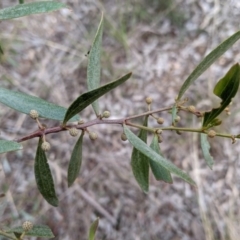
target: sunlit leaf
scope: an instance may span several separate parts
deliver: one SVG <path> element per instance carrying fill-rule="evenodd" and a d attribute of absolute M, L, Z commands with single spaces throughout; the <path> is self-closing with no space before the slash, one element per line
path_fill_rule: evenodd
<path fill-rule="evenodd" d="M 68 168 L 68 186 L 70 187 L 78 176 L 79 174 L 80 169 L 82 161 L 82 150 L 83 138 L 84 132 L 83 130 L 76 144 L 75 145 L 71 155 L 71 157 Z"/>
<path fill-rule="evenodd" d="M 54 206 L 58 206 L 58 199 L 55 192 L 54 184 L 53 179 L 45 153 L 41 148 L 42 140 L 43 139 L 39 138 L 39 141 L 36 154 L 34 167 L 36 183 L 39 190 L 42 195 L 48 203 Z"/>
<path fill-rule="evenodd" d="M 161 165 L 166 169 L 184 180 L 185 181 L 193 185 L 194 186 L 196 186 L 196 183 L 191 179 L 189 175 L 185 173 L 180 169 L 172 163 L 158 154 L 153 150 L 145 143 L 140 139 L 133 133 L 131 131 L 125 124 L 124 127 L 124 133 L 126 134 L 127 138 L 132 145 L 141 152 L 145 155 L 150 158 L 155 162 Z"/>
<path fill-rule="evenodd" d="M 38 1 L 40 2 L 35 2 L 23 4 L 19 4 L 15 6 L 6 8 L 0 9 L 0 20 L 5 20 L 15 18 L 17 18 L 33 14 L 36 14 L 49 12 L 61 9 L 66 7 L 66 5 L 62 3 L 53 1 Z"/>
<path fill-rule="evenodd" d="M 210 168 L 211 170 L 214 163 L 213 157 L 211 156 L 209 151 L 210 149 L 210 145 L 208 141 L 207 136 L 206 134 L 200 134 L 201 146 L 204 158 L 207 164 Z"/>
<path fill-rule="evenodd" d="M 87 78 L 87 81 L 88 91 L 94 90 L 100 86 L 101 66 L 100 64 L 101 56 L 102 37 L 103 33 L 103 13 L 98 27 L 98 29 L 95 38 L 91 47 L 91 49 L 88 58 Z M 99 104 L 97 100 L 92 103 L 92 105 L 96 115 L 98 116 L 99 114 Z"/>
<path fill-rule="evenodd" d="M 202 61 L 193 71 L 184 82 L 179 92 L 178 96 L 178 100 L 180 99 L 192 83 L 207 69 L 212 65 L 214 61 L 215 61 L 229 49 L 235 42 L 239 40 L 240 36 L 240 31 L 238 31 L 223 42 L 206 56 Z"/>
<path fill-rule="evenodd" d="M 175 122 L 177 115 L 177 108 L 176 104 L 175 104 L 172 109 L 172 125 L 175 126 Z"/>
<path fill-rule="evenodd" d="M 31 110 L 36 110 L 39 114 L 40 117 L 62 121 L 66 113 L 67 109 L 63 107 L 54 104 L 46 101 L 40 98 L 38 98 L 34 96 L 19 92 L 12 91 L 4 88 L 0 88 L 0 102 L 8 106 L 9 107 L 26 114 L 29 114 Z M 73 121 L 77 121 L 80 119 L 77 117 L 75 117 L 70 120 Z"/>
<path fill-rule="evenodd" d="M 151 169 L 156 179 L 157 180 L 161 180 L 168 183 L 172 183 L 173 181 L 170 172 L 161 165 L 158 163 L 157 163 L 150 158 L 149 157 L 149 161 Z M 161 153 L 159 145 L 158 138 L 157 134 L 155 134 L 150 145 L 150 149 L 151 148 L 158 154 L 163 157 L 162 153 Z"/>
<path fill-rule="evenodd" d="M 44 225 L 34 225 L 32 229 L 29 231 L 25 232 L 25 235 L 30 236 L 40 237 L 45 238 L 53 238 L 55 237 L 52 232 L 50 228 L 48 226 Z M 24 232 L 23 228 L 20 225 L 19 227 L 15 227 L 7 230 L 6 232 L 9 233 L 20 234 Z"/>
<path fill-rule="evenodd" d="M 143 154 L 137 149 L 134 147 L 132 152 L 131 161 L 131 165 L 134 176 L 139 185 L 144 192 L 148 192 L 149 184 L 149 160 L 147 156 Z M 143 129 L 141 129 L 138 136 L 143 142 L 146 142 L 147 140 L 147 131 Z M 147 126 L 148 121 L 148 117 L 146 116 L 144 120 L 143 126 Z"/>
<path fill-rule="evenodd" d="M 97 99 L 99 98 L 111 90 L 117 87 L 126 81 L 130 78 L 132 73 L 129 73 L 124 76 L 99 88 L 93 90 L 89 92 L 87 92 L 81 95 L 71 104 L 66 113 L 63 124 L 64 123 L 65 125 L 67 121 L 74 116 L 79 113 Z"/>
<path fill-rule="evenodd" d="M 206 127 L 229 105 L 232 99 L 236 94 L 238 90 L 239 86 L 240 78 L 240 67 L 238 63 L 231 67 L 231 68 L 223 78 L 219 80 L 214 89 L 214 94 L 220 98 L 222 99 L 222 101 L 220 107 L 213 109 L 209 112 L 204 113 L 203 127 Z"/>
<path fill-rule="evenodd" d="M 99 218 L 97 218 L 92 224 L 89 230 L 88 240 L 95 240 L 97 230 L 99 222 Z"/>
<path fill-rule="evenodd" d="M 22 149 L 22 145 L 16 142 L 12 141 L 4 140 L 0 140 L 0 154 L 3 153 L 13 151 L 20 150 Z"/>

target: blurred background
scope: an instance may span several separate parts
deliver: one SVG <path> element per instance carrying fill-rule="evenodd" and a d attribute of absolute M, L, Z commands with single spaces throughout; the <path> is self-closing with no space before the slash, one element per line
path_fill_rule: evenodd
<path fill-rule="evenodd" d="M 131 171 L 130 162 L 132 148 L 128 142 L 122 142 L 120 138 L 122 130 L 120 126 L 100 125 L 89 128 L 98 133 L 99 139 L 93 143 L 87 137 L 84 139 L 83 162 L 80 175 L 73 186 L 68 189 L 66 175 L 70 155 L 76 140 L 65 132 L 50 135 L 46 138 L 52 145 L 51 151 L 47 153 L 60 203 L 59 207 L 54 208 L 45 201 L 37 190 L 33 170 L 37 138 L 23 143 L 25 150 L 1 155 L 0 162 L 0 192 L 5 193 L 5 197 L 0 198 L 0 227 L 21 225 L 24 220 L 29 220 L 36 224 L 46 224 L 52 229 L 57 239 L 71 240 L 78 239 L 85 240 L 91 223 L 100 216 L 100 223 L 96 239 L 117 240 L 235 240 L 239 239 L 240 203 L 240 182 L 239 143 L 232 144 L 229 139 L 217 138 L 211 141 L 211 152 L 215 162 L 212 171 L 207 167 L 201 152 L 198 135 L 185 133 L 180 136 L 172 132 L 164 133 L 161 148 L 166 157 L 189 174 L 199 184 L 197 189 L 175 177 L 172 185 L 155 181 L 151 174 L 150 180 L 151 184 L 149 194 L 144 194 L 138 186 Z M 34 95 L 65 107 L 86 90 L 86 79 L 87 53 L 91 46 L 102 12 L 105 16 L 102 55 L 102 85 L 132 71 L 134 76 L 129 81 L 100 99 L 101 109 L 111 111 L 112 118 L 119 118 L 147 111 L 145 97 L 149 96 L 153 98 L 152 109 L 172 105 L 183 82 L 204 56 L 233 33 L 239 30 L 240 2 L 232 0 L 131 0 L 127 1 L 107 0 L 60 0 L 70 7 L 56 12 L 0 22 L 0 42 L 5 54 L 0 56 L 0 78 L 2 87 Z M 240 57 L 239 49 L 240 43 L 236 44 L 220 58 L 190 87 L 185 96 L 189 98 L 189 105 L 195 105 L 199 111 L 210 110 L 216 101 L 212 92 L 215 84 Z M 0 112 L 1 138 L 11 140 L 23 136 L 36 130 L 37 124 L 26 115 L 18 113 L 1 104 Z M 217 130 L 233 134 L 240 134 L 239 124 L 240 98 L 238 93 L 231 107 L 231 115 L 222 114 L 224 122 Z M 182 126 L 201 126 L 197 118 L 180 112 Z M 84 122 L 95 118 L 94 113 L 90 106 L 80 114 Z M 0 8 L 13 6 L 19 2 L 16 0 L 1 0 Z M 165 119 L 164 125 L 168 126 L 172 121 L 169 113 L 158 115 Z M 48 126 L 57 126 L 59 122 L 42 120 Z"/>

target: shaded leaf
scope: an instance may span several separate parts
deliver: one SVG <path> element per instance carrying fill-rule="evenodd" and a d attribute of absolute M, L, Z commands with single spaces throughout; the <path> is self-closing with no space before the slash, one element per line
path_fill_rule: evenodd
<path fill-rule="evenodd" d="M 4 140 L 0 140 L 0 153 L 3 153 L 13 151 L 20 150 L 22 149 L 22 145 L 16 142 L 12 141 Z"/>
<path fill-rule="evenodd" d="M 100 86 L 101 67 L 100 63 L 101 57 L 102 35 L 103 35 L 103 13 L 98 27 L 98 28 L 97 32 L 90 51 L 88 58 L 87 77 L 87 81 L 88 91 L 94 90 Z M 99 114 L 99 104 L 97 100 L 92 103 L 92 105 L 96 115 L 98 116 Z"/>
<path fill-rule="evenodd" d="M 44 225 L 34 225 L 32 229 L 29 231 L 27 231 L 25 235 L 32 236 L 40 237 L 45 238 L 53 238 L 55 237 L 52 232 L 50 228 L 48 226 Z M 9 233 L 20 234 L 24 232 L 23 228 L 20 225 L 19 227 L 15 227 L 7 230 L 6 232 Z"/>
<path fill-rule="evenodd" d="M 97 218 L 92 224 L 89 230 L 88 240 L 95 240 L 96 233 L 98 226 L 99 222 L 99 218 Z"/>
<path fill-rule="evenodd" d="M 211 156 L 209 151 L 210 149 L 210 145 L 208 141 L 207 136 L 206 134 L 202 134 L 201 132 L 200 137 L 201 146 L 204 158 L 207 164 L 210 168 L 211 170 L 214 163 L 213 157 Z"/>
<path fill-rule="evenodd" d="M 32 109 L 37 110 L 37 113 L 38 111 L 40 117 L 62 121 L 66 113 L 67 109 L 63 107 L 54 104 L 46 101 L 40 98 L 38 98 L 34 96 L 19 92 L 12 91 L 4 88 L 0 88 L 0 102 L 8 106 L 9 107 L 26 114 L 29 114 Z M 73 121 L 77 121 L 80 119 L 77 117 L 75 117 L 70 120 Z"/>
<path fill-rule="evenodd" d="M 24 0 L 19 0 L 19 4 L 23 4 L 24 2 Z"/>
<path fill-rule="evenodd" d="M 40 1 L 38 2 L 27 3 L 25 4 L 20 4 L 13 7 L 11 7 L 0 9 L 0 20 L 3 20 L 17 18 L 33 14 L 36 14 L 49 12 L 61 9 L 61 8 L 68 7 L 64 4 L 59 2 L 51 1 Z"/>
<path fill-rule="evenodd" d="M 109 83 L 97 89 L 95 89 L 89 92 L 87 92 L 81 95 L 71 104 L 66 113 L 63 123 L 66 124 L 67 121 L 74 116 L 80 112 L 88 106 L 97 99 L 99 98 L 111 90 L 115 88 L 123 83 L 130 78 L 132 73 L 129 73 L 124 76 L 120 78 L 115 81 Z"/>
<path fill-rule="evenodd" d="M 219 108 L 212 109 L 211 111 L 204 114 L 203 127 L 207 127 L 214 120 L 230 103 L 232 99 L 236 94 L 238 90 L 239 86 L 240 78 L 240 67 L 238 63 L 231 67 L 231 68 L 223 78 L 219 80 L 214 89 L 214 94 L 220 98 L 223 99 Z"/>
<path fill-rule="evenodd" d="M 147 156 L 143 154 L 137 149 L 134 147 L 132 152 L 131 161 L 131 165 L 134 176 L 139 185 L 144 192 L 148 192 L 149 186 L 149 160 Z M 142 141 L 146 143 L 147 139 L 147 131 L 143 129 L 141 129 L 138 136 Z M 148 122 L 148 116 L 146 116 L 144 120 L 143 126 L 147 126 Z"/>
<path fill-rule="evenodd" d="M 70 187 L 78 176 L 79 174 L 80 169 L 82 161 L 82 150 L 83 138 L 84 132 L 83 130 L 76 144 L 75 145 L 73 150 L 72 153 L 68 168 L 68 186 Z"/>
<path fill-rule="evenodd" d="M 0 44 L 0 54 L 4 55 L 4 52 L 2 47 L 1 46 Z"/>
<path fill-rule="evenodd" d="M 237 32 L 224 41 L 217 47 L 206 56 L 202 61 L 193 71 L 184 82 L 179 92 L 178 96 L 178 100 L 180 99 L 189 87 L 205 70 L 211 66 L 214 61 L 215 61 L 229 49 L 235 42 L 239 40 L 240 36 L 240 31 Z"/>
<path fill-rule="evenodd" d="M 145 143 L 140 139 L 133 133 L 131 131 L 125 124 L 124 127 L 124 132 L 126 135 L 130 143 L 137 149 L 145 155 L 150 158 L 155 162 L 163 166 L 164 168 L 173 173 L 184 180 L 185 181 L 193 185 L 194 186 L 196 186 L 196 183 L 191 179 L 189 175 L 185 173 L 180 169 L 172 163 L 158 154 L 153 150 Z"/>
<path fill-rule="evenodd" d="M 150 166 L 153 173 L 156 179 L 157 180 L 161 180 L 168 183 L 172 183 L 173 181 L 170 172 L 161 165 L 158 163 L 157 163 L 151 159 L 149 159 Z M 163 157 L 162 153 L 161 152 L 158 140 L 158 138 L 157 134 L 155 134 L 150 145 L 150 149 L 151 148 L 158 154 Z"/>
<path fill-rule="evenodd" d="M 58 199 L 55 192 L 54 184 L 53 179 L 45 153 L 41 148 L 42 140 L 43 139 L 39 138 L 39 141 L 36 154 L 34 167 L 36 183 L 39 190 L 42 195 L 46 201 L 50 204 L 54 206 L 58 206 Z"/>

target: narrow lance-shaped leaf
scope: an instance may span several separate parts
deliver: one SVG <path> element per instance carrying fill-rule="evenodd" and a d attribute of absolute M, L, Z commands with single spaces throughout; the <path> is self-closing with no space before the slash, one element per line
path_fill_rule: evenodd
<path fill-rule="evenodd" d="M 239 40 L 240 36 L 240 31 L 238 31 L 223 42 L 206 56 L 202 61 L 193 71 L 184 82 L 179 92 L 178 96 L 178 100 L 180 99 L 189 87 L 205 70 L 211 66 L 214 61 L 215 61 L 229 49 L 235 42 Z"/>
<path fill-rule="evenodd" d="M 97 218 L 92 224 L 89 230 L 88 240 L 95 240 L 97 230 L 99 222 L 99 218 Z"/>
<path fill-rule="evenodd" d="M 0 54 L 2 54 L 3 56 L 4 52 L 3 49 L 0 44 Z"/>
<path fill-rule="evenodd" d="M 67 7 L 65 4 L 59 2 L 51 1 L 38 1 L 40 2 L 35 2 L 23 4 L 21 4 L 11 7 L 0 9 L 0 20 L 5 20 L 10 19 L 17 18 L 33 14 L 36 14 L 49 12 L 61 9 Z"/>
<path fill-rule="evenodd" d="M 207 135 L 205 134 L 200 134 L 200 136 L 201 146 L 204 158 L 207 164 L 210 168 L 211 170 L 214 163 L 213 157 L 211 155 L 209 151 L 210 149 L 210 145 L 207 139 Z"/>
<path fill-rule="evenodd" d="M 20 150 L 22 149 L 22 145 L 16 142 L 12 141 L 4 140 L 0 140 L 0 154 L 3 153 L 13 151 Z"/>
<path fill-rule="evenodd" d="M 24 233 L 26 234 L 24 235 L 31 236 L 39 237 L 44 238 L 53 238 L 55 237 L 51 230 L 48 226 L 44 225 L 34 225 L 32 229 Z M 22 234 L 24 231 L 22 227 L 23 226 L 18 226 L 20 227 L 15 227 L 7 230 L 6 232 L 9 233 L 14 233 L 15 235 L 18 234 Z"/>
<path fill-rule="evenodd" d="M 74 116 L 79 113 L 97 99 L 99 98 L 111 90 L 117 87 L 126 81 L 130 78 L 132 73 L 129 73 L 124 76 L 99 88 L 93 90 L 89 92 L 87 92 L 81 95 L 71 104 L 66 113 L 63 123 L 66 124 L 67 121 Z"/>
<path fill-rule="evenodd" d="M 39 190 L 42 195 L 48 203 L 54 206 L 58 206 L 58 199 L 55 192 L 54 184 L 53 179 L 45 153 L 42 149 L 41 147 L 42 143 L 43 142 L 41 138 L 39 138 L 39 141 L 36 154 L 34 167 L 36 183 Z"/>
<path fill-rule="evenodd" d="M 149 157 L 149 161 L 151 169 L 156 179 L 157 180 L 161 180 L 168 183 L 172 183 L 173 181 L 170 172 L 161 165 L 158 163 L 157 163 L 150 158 Z M 152 140 L 152 144 L 151 142 L 150 147 L 151 148 L 158 154 L 163 157 L 163 156 L 160 149 L 158 140 L 158 136 L 159 135 L 155 134 Z"/>
<path fill-rule="evenodd" d="M 89 52 L 88 58 L 87 77 L 87 81 L 88 91 L 94 90 L 100 86 L 101 68 L 100 62 L 101 58 L 102 34 L 103 36 L 103 13 L 98 27 L 98 29 L 95 38 L 91 47 L 90 54 Z M 99 104 L 97 100 L 92 103 L 92 106 L 97 116 L 99 115 Z"/>
<path fill-rule="evenodd" d="M 176 119 L 177 115 L 177 108 L 176 104 L 175 104 L 172 109 L 172 125 L 175 126 Z"/>
<path fill-rule="evenodd" d="M 233 65 L 227 73 L 223 78 L 219 80 L 214 89 L 214 94 L 220 98 L 223 99 L 219 108 L 212 109 L 212 111 L 204 113 L 203 127 L 207 127 L 216 118 L 230 103 L 232 99 L 236 94 L 238 90 L 240 81 L 240 67 L 238 63 L 234 65 Z"/>
<path fill-rule="evenodd" d="M 70 187 L 73 183 L 79 174 L 80 169 L 82 161 L 82 150 L 83 138 L 84 132 L 83 130 L 76 144 L 75 145 L 71 155 L 71 157 L 68 168 L 68 186 Z"/>
<path fill-rule="evenodd" d="M 19 92 L 12 91 L 4 88 L 0 88 L 0 102 L 17 111 L 27 114 L 29 114 L 31 110 L 36 110 L 39 114 L 40 117 L 62 121 L 66 113 L 67 109 L 63 107 L 54 104 L 46 101 L 40 98 L 34 96 Z M 75 116 L 75 117 L 70 120 L 72 121 L 77 121 L 80 119 L 79 118 Z"/>
<path fill-rule="evenodd" d="M 131 161 L 132 170 L 135 178 L 141 188 L 144 192 L 148 192 L 149 184 L 149 160 L 147 156 L 143 154 L 137 149 L 134 147 L 132 152 Z M 142 141 L 146 143 L 147 139 L 147 131 L 143 129 L 141 129 L 138 136 Z M 148 116 L 146 116 L 144 120 L 143 126 L 147 126 L 148 122 Z"/>
<path fill-rule="evenodd" d="M 124 133 L 126 134 L 127 138 L 132 145 L 141 152 L 145 155 L 150 158 L 155 162 L 161 165 L 166 169 L 184 180 L 185 181 L 193 185 L 194 186 L 196 186 L 196 183 L 191 179 L 189 175 L 185 173 L 180 169 L 172 163 L 158 154 L 153 150 L 145 143 L 140 139 L 133 133 L 131 131 L 125 124 L 124 127 Z"/>

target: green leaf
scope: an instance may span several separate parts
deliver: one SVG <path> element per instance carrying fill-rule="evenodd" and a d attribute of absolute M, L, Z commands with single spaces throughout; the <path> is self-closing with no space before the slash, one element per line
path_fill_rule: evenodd
<path fill-rule="evenodd" d="M 189 87 L 205 70 L 211 66 L 214 61 L 215 61 L 229 49 L 235 42 L 239 40 L 240 36 L 240 31 L 238 31 L 223 42 L 205 57 L 202 61 L 193 71 L 185 81 L 182 86 L 179 92 L 178 96 L 178 100 L 180 99 Z"/>
<path fill-rule="evenodd" d="M 92 224 L 89 230 L 88 240 L 95 240 L 96 233 L 98 226 L 99 222 L 99 218 L 97 218 Z"/>
<path fill-rule="evenodd" d="M 4 140 L 0 140 L 0 154 L 3 153 L 13 151 L 20 150 L 22 149 L 22 145 L 16 142 L 12 141 Z"/>
<path fill-rule="evenodd" d="M 214 94 L 220 98 L 223 99 L 219 108 L 212 109 L 211 111 L 204 114 L 203 127 L 207 127 L 214 120 L 230 103 L 232 99 L 236 94 L 238 90 L 239 86 L 240 78 L 240 67 L 238 63 L 234 65 L 233 65 L 227 73 L 223 78 L 219 80 L 214 89 Z"/>
<path fill-rule="evenodd" d="M 80 112 L 88 106 L 97 99 L 99 98 L 111 90 L 117 87 L 123 83 L 130 78 L 132 73 L 128 73 L 122 77 L 101 87 L 85 93 L 79 96 L 70 106 L 67 111 L 64 119 L 63 124 L 66 124 L 67 121 L 78 113 Z"/>
<path fill-rule="evenodd" d="M 175 122 L 177 115 L 177 108 L 176 104 L 175 104 L 172 109 L 172 125 L 175 126 Z"/>
<path fill-rule="evenodd" d="M 20 4 L 13 7 L 3 8 L 5 9 L 0 9 L 0 20 L 5 20 L 10 19 L 17 18 L 33 14 L 36 14 L 49 12 L 61 9 L 67 7 L 65 4 L 59 2 L 51 1 L 42 1 L 38 2 L 31 2 L 33 3 Z"/>
<path fill-rule="evenodd" d="M 31 230 L 26 232 L 25 235 L 29 236 L 33 236 L 45 238 L 53 238 L 55 237 L 52 232 L 50 228 L 48 226 L 44 225 L 34 225 L 32 229 Z M 20 226 L 18 227 L 12 228 L 7 230 L 6 232 L 9 233 L 20 234 L 24 232 L 23 228 Z"/>
<path fill-rule="evenodd" d="M 66 113 L 67 109 L 63 107 L 48 102 L 42 99 L 38 98 L 34 96 L 28 95 L 24 93 L 12 91 L 4 88 L 0 88 L 0 102 L 8 106 L 9 107 L 26 114 L 29 114 L 31 110 L 36 110 L 39 114 L 40 117 L 62 121 Z M 77 117 L 75 117 L 70 120 L 73 121 L 77 121 L 80 119 Z"/>
<path fill-rule="evenodd" d="M 70 187 L 73 183 L 79 174 L 80 169 L 82 161 L 82 150 L 83 138 L 84 132 L 83 130 L 77 142 L 74 147 L 69 164 L 68 169 L 68 187 Z"/>
<path fill-rule="evenodd" d="M 24 2 L 24 0 L 19 0 L 19 4 L 23 4 Z"/>
<path fill-rule="evenodd" d="M 141 153 L 138 149 L 134 147 L 132 152 L 131 161 L 132 170 L 135 178 L 142 190 L 142 191 L 147 192 L 148 192 L 149 186 L 149 160 L 147 156 Z M 147 139 L 147 131 L 143 129 L 141 129 L 138 136 L 142 141 L 146 143 Z M 146 116 L 144 120 L 143 126 L 147 126 L 148 120 L 148 116 Z"/>
<path fill-rule="evenodd" d="M 210 149 L 210 145 L 207 139 L 207 135 L 205 134 L 200 134 L 201 146 L 203 153 L 204 158 L 207 164 L 210 168 L 211 170 L 214 163 L 213 157 L 211 156 L 209 151 Z"/>
<path fill-rule="evenodd" d="M 193 185 L 194 186 L 196 186 L 196 183 L 191 179 L 189 175 L 185 173 L 180 169 L 169 161 L 158 154 L 153 150 L 145 143 L 134 134 L 131 131 L 125 124 L 124 127 L 124 132 L 126 135 L 130 143 L 137 149 L 145 155 L 150 158 L 155 162 L 161 165 L 166 169 L 184 180 L 185 181 Z"/>
<path fill-rule="evenodd" d="M 98 27 L 98 28 L 97 32 L 90 51 L 88 58 L 89 58 L 88 62 L 87 75 L 87 81 L 88 91 L 94 90 L 100 86 L 101 66 L 100 64 L 101 56 L 102 37 L 103 33 L 103 13 Z M 97 100 L 92 103 L 92 106 L 94 110 L 96 115 L 99 116 L 99 104 Z"/>
<path fill-rule="evenodd" d="M 4 52 L 2 47 L 1 46 L 0 44 L 0 54 L 4 55 Z"/>
<path fill-rule="evenodd" d="M 39 190 L 42 195 L 48 203 L 54 206 L 58 206 L 58 199 L 55 192 L 54 184 L 50 168 L 49 167 L 45 153 L 42 149 L 41 146 L 42 142 L 43 142 L 41 138 L 39 138 L 39 141 L 36 154 L 34 167 L 36 183 Z"/>
<path fill-rule="evenodd" d="M 150 158 L 149 161 L 151 169 L 156 179 L 157 180 L 161 180 L 168 183 L 172 183 L 173 181 L 170 172 L 161 165 L 158 163 L 157 163 Z M 159 135 L 155 134 L 152 140 L 152 144 L 151 142 L 150 147 L 151 148 L 158 154 L 163 157 L 163 155 L 162 155 L 158 141 L 158 136 Z"/>

